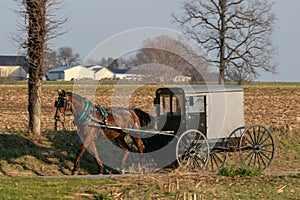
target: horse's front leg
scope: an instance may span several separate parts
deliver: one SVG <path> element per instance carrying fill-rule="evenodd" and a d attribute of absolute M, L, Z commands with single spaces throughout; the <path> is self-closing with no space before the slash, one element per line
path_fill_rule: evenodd
<path fill-rule="evenodd" d="M 79 166 L 80 160 L 81 159 L 83 155 L 86 150 L 86 147 L 83 143 L 78 151 L 75 162 L 74 161 L 74 165 L 72 171 L 72 175 L 74 175 L 76 171 L 77 171 Z"/>
<path fill-rule="evenodd" d="M 92 152 L 96 162 L 98 166 L 98 172 L 99 174 L 103 174 L 103 172 L 104 166 L 99 157 L 99 156 L 96 146 L 94 142 L 92 142 L 89 147 L 91 152 Z"/>
<path fill-rule="evenodd" d="M 58 131 L 58 123 L 59 121 L 62 125 L 63 129 L 64 132 L 66 130 L 65 126 L 64 121 L 60 120 L 55 120 L 54 126 L 54 130 L 57 131 Z"/>
<path fill-rule="evenodd" d="M 83 155 L 86 150 L 86 148 L 90 145 L 93 140 L 92 140 L 93 138 L 89 135 L 85 137 L 83 143 L 78 151 L 74 165 L 72 172 L 72 175 L 74 175 L 77 170 L 79 166 L 80 160 L 81 159 Z"/>

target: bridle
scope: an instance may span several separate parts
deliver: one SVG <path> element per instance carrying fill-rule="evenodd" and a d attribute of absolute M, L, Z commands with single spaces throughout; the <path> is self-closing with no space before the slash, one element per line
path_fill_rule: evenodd
<path fill-rule="evenodd" d="M 66 111 L 69 105 L 68 97 L 66 96 L 59 95 L 58 99 L 56 101 L 55 99 L 54 107 L 56 107 L 55 117 L 54 115 L 55 122 L 56 122 L 60 121 L 58 122 L 64 123 L 65 121 L 65 117 L 68 116 L 73 115 L 70 113 L 71 114 L 66 114 Z M 64 112 L 61 112 L 61 116 L 58 117 L 57 115 L 60 108 L 64 108 Z"/>

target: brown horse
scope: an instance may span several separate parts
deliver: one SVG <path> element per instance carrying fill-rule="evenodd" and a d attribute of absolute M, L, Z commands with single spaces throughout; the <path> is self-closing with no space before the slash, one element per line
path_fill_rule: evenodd
<path fill-rule="evenodd" d="M 99 140 L 104 139 L 114 140 L 117 145 L 124 151 L 124 154 L 121 162 L 123 170 L 129 153 L 129 148 L 124 139 L 127 134 L 120 129 L 100 129 L 99 124 L 103 125 L 116 126 L 126 128 L 139 129 L 141 125 L 138 117 L 133 110 L 124 109 L 110 110 L 107 111 L 101 107 L 96 107 L 93 103 L 82 97 L 76 94 L 62 90 L 63 91 L 58 91 L 58 100 L 56 104 L 56 108 L 55 119 L 58 120 L 68 111 L 72 112 L 74 116 L 74 122 L 77 127 L 79 135 L 83 142 L 78 152 L 72 173 L 73 175 L 79 167 L 80 160 L 87 147 L 93 155 L 97 163 L 99 169 L 99 173 L 103 173 L 104 166 L 100 159 L 96 148 L 95 141 Z M 143 144 L 141 139 L 130 135 L 131 138 L 140 153 L 143 153 Z"/>

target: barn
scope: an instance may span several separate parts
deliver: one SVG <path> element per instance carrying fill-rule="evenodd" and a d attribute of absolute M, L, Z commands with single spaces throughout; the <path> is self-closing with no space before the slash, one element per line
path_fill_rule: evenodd
<path fill-rule="evenodd" d="M 47 75 L 47 80 L 54 80 L 52 81 L 61 80 L 65 81 L 76 80 L 87 79 L 94 80 L 94 71 L 83 66 L 79 65 L 75 66 L 63 66 L 59 67 L 49 70 L 48 74 Z"/>
<path fill-rule="evenodd" d="M 8 56 L 0 56 L 0 77 L 11 78 L 16 78 L 25 79 L 27 75 L 26 68 L 27 70 L 27 61 L 25 56 L 12 56 L 6 55 Z"/>
<path fill-rule="evenodd" d="M 89 69 L 93 70 L 95 74 L 94 79 L 96 80 L 109 79 L 113 79 L 114 75 L 114 73 L 107 68 L 99 65 L 94 65 L 92 66 L 85 66 Z"/>

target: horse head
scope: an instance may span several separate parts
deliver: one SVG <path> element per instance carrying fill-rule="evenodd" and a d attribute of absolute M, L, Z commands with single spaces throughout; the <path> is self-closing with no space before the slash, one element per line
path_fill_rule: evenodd
<path fill-rule="evenodd" d="M 70 112 L 72 112 L 72 97 L 69 97 L 65 91 L 63 90 L 58 90 L 58 97 L 56 101 L 55 99 L 54 106 L 56 109 L 55 115 L 54 118 L 56 121 L 60 121 L 63 122 L 63 118 L 68 114 L 65 113 Z"/>

